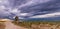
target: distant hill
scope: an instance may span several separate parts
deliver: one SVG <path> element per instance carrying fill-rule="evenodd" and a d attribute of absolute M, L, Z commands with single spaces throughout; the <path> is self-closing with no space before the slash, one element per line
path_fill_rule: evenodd
<path fill-rule="evenodd" d="M 60 21 L 60 17 L 55 17 L 57 18 L 35 18 L 23 19 L 26 21 Z"/>

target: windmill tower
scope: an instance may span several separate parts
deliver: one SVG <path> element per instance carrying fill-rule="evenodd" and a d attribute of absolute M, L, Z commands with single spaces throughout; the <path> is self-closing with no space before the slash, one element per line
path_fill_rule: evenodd
<path fill-rule="evenodd" d="M 18 16 L 16 16 L 14 22 L 15 20 L 16 25 L 17 24 L 19 23 L 19 19 Z"/>
<path fill-rule="evenodd" d="M 18 21 L 19 19 L 17 15 L 15 18 L 15 21 Z"/>

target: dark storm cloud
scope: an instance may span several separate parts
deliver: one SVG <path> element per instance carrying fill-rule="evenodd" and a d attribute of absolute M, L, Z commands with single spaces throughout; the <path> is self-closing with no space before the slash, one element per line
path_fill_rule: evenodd
<path fill-rule="evenodd" d="M 53 12 L 58 11 L 60 8 L 60 4 L 59 6 L 60 2 L 58 1 L 53 1 L 46 3 L 38 4 L 31 6 L 21 8 L 22 12 L 36 12 L 34 13 L 38 12 L 42 12 L 46 11 Z"/>
<path fill-rule="evenodd" d="M 12 7 L 17 7 L 28 2 L 29 1 L 31 0 L 9 0 L 11 8 Z"/>
<path fill-rule="evenodd" d="M 2 18 L 6 17 L 13 18 L 15 16 L 24 17 L 22 18 L 27 18 L 38 15 L 43 15 L 44 16 L 46 14 L 55 14 L 55 12 L 58 12 L 60 11 L 60 0 L 3 0 L 5 3 L 2 2 L 2 0 L 0 0 L 0 8 L 1 6 L 0 13 L 0 17 L 1 15 L 0 19 L 2 16 Z M 60 13 L 58 13 L 58 14 L 59 14 Z"/>
<path fill-rule="evenodd" d="M 56 0 L 45 3 L 40 3 L 42 4 L 39 3 L 35 5 L 32 6 L 32 5 L 25 7 L 23 7 L 19 10 L 21 10 L 21 12 L 25 13 L 23 12 L 28 13 L 34 14 L 31 16 L 40 15 L 51 13 L 58 12 L 60 11 L 60 4 L 59 0 L 54 1 Z M 44 12 L 44 13 L 43 14 L 43 12 Z"/>

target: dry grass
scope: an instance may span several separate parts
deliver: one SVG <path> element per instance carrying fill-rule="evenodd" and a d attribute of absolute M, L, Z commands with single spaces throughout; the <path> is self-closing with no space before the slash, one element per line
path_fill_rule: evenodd
<path fill-rule="evenodd" d="M 13 22 L 15 24 L 19 26 L 26 27 L 30 29 L 60 29 L 60 22 L 17 22 L 19 23 Z"/>

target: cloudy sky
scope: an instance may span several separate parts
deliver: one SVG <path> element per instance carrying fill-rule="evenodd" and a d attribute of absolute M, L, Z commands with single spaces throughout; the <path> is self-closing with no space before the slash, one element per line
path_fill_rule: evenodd
<path fill-rule="evenodd" d="M 15 16 L 19 16 L 19 18 L 49 18 L 54 17 L 52 18 L 56 17 L 54 18 L 59 17 L 60 17 L 60 0 L 0 0 L 0 18 L 14 18 Z"/>

